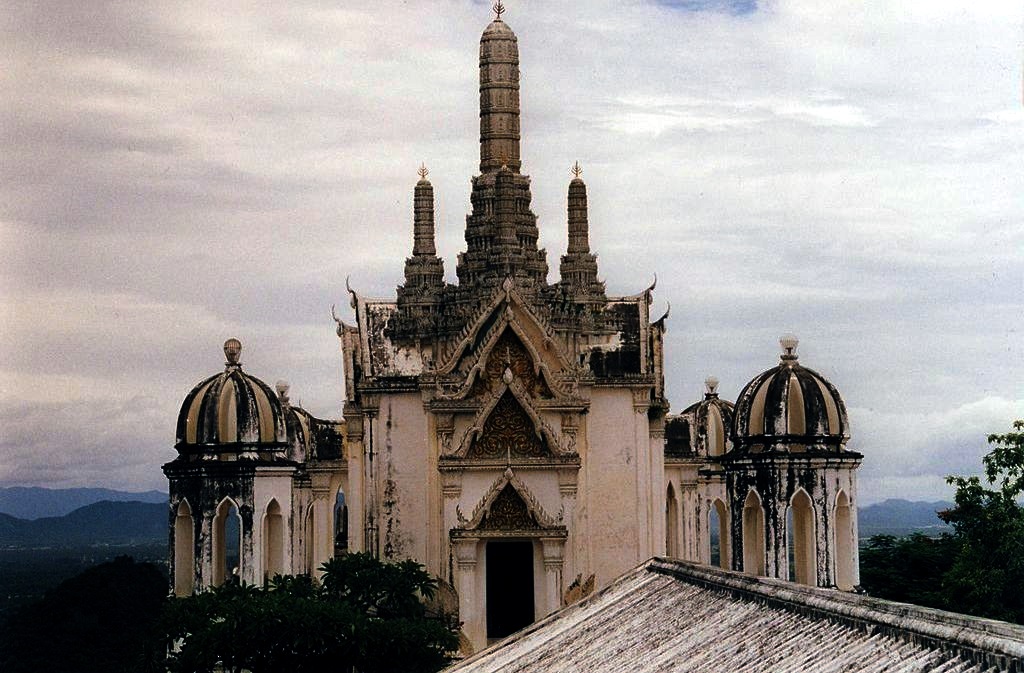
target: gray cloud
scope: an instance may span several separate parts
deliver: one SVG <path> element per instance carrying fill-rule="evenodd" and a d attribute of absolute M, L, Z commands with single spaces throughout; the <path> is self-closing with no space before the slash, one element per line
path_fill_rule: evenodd
<path fill-rule="evenodd" d="M 552 269 L 563 249 L 567 168 L 579 158 L 589 187 L 593 244 L 610 292 L 634 293 L 659 274 L 656 311 L 673 304 L 666 353 L 669 393 L 677 410 L 699 396 L 704 375 L 717 373 L 727 397 L 776 360 L 776 336 L 788 330 L 800 335 L 802 360 L 837 383 L 851 408 L 855 446 L 867 455 L 861 483 L 866 499 L 911 493 L 928 498 L 948 495 L 942 475 L 976 468 L 986 435 L 1024 415 L 1021 332 L 1024 327 L 1023 111 L 1020 104 L 1019 3 L 987 3 L 966 14 L 954 3 L 864 5 L 851 2 L 515 2 L 506 16 L 519 35 L 522 58 L 523 156 Z M 0 113 L 0 245 L 7 254 L 0 275 L 0 417 L 0 483 L 149 487 L 160 484 L 159 464 L 170 457 L 176 407 L 192 385 L 221 365 L 220 345 L 228 335 L 242 338 L 247 370 L 270 381 L 285 377 L 311 412 L 335 417 L 342 400 L 340 358 L 328 307 L 348 312 L 344 276 L 366 295 L 392 295 L 411 243 L 411 192 L 419 162 L 428 163 L 437 196 L 439 250 L 453 279 L 477 151 L 476 41 L 489 16 L 488 2 L 290 3 L 253 9 L 246 3 L 19 3 L 2 18 L 5 105 Z"/>

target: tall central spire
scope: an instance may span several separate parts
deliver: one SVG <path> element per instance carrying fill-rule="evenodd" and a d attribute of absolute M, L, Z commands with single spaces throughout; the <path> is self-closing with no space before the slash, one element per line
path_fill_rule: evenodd
<path fill-rule="evenodd" d="M 497 16 L 485 29 L 480 41 L 480 175 L 474 176 L 471 196 L 472 212 L 467 216 L 465 233 L 466 251 L 459 255 L 456 269 L 461 295 L 466 302 L 476 302 L 502 285 L 506 278 L 512 278 L 524 295 L 533 295 L 548 287 L 546 251 L 538 248 L 539 233 L 535 215 L 531 210 L 530 178 L 520 172 L 519 71 L 517 37 L 501 18 L 503 8 L 499 2 L 494 8 Z"/>
<path fill-rule="evenodd" d="M 520 138 L 519 61 L 517 37 L 508 25 L 501 20 L 501 13 L 504 9 L 499 2 L 495 7 L 496 17 L 485 30 L 480 40 L 480 142 L 481 146 L 480 173 L 494 172 L 504 166 L 515 172 L 520 171 Z"/>

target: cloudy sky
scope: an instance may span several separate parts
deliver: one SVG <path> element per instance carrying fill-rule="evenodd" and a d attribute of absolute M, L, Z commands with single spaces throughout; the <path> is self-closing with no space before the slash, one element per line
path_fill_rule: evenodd
<path fill-rule="evenodd" d="M 674 0 L 565 2 L 508 0 L 505 18 L 520 37 L 524 171 L 533 177 L 533 205 L 553 270 L 565 245 L 565 196 L 571 163 L 580 160 L 589 189 L 592 245 L 611 294 L 637 293 L 658 273 L 655 312 L 672 303 L 665 357 L 670 398 L 676 411 L 700 397 L 704 376 L 716 374 L 727 398 L 777 360 L 779 334 L 798 334 L 802 362 L 828 376 L 842 391 L 852 420 L 852 446 L 864 453 L 860 499 L 949 497 L 945 474 L 977 472 L 987 433 L 1003 431 L 1024 414 L 1024 118 L 1022 110 L 1022 7 L 1019 1 Z M 0 12 L 0 321 L 0 485 L 165 488 L 159 466 L 172 457 L 177 406 L 195 383 L 222 367 L 221 343 L 230 335 L 241 339 L 246 370 L 268 381 L 289 379 L 293 397 L 318 416 L 337 417 L 343 394 L 339 346 L 329 311 L 334 302 L 349 316 L 344 277 L 367 296 L 393 296 L 411 241 L 412 189 L 420 161 L 428 165 L 437 196 L 439 249 L 451 281 L 478 155 L 477 40 L 491 17 L 489 2 L 26 2 Z"/>

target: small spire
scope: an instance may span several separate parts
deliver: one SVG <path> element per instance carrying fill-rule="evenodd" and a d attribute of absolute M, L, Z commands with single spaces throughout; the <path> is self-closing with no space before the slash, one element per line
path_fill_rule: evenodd
<path fill-rule="evenodd" d="M 495 13 L 495 20 L 501 20 L 501 15 L 506 11 L 504 6 L 501 0 L 498 0 L 492 7 L 492 9 Z"/>
<path fill-rule="evenodd" d="M 581 177 L 583 171 L 580 165 L 578 159 L 571 169 L 571 174 L 577 179 Z"/>
<path fill-rule="evenodd" d="M 705 395 L 707 399 L 708 398 L 717 397 L 717 390 L 719 383 L 718 378 L 713 376 L 708 376 L 705 380 L 706 391 Z"/>
<path fill-rule="evenodd" d="M 417 174 L 420 176 L 421 180 L 426 180 L 429 173 L 429 171 L 426 167 L 424 163 L 421 163 L 421 165 L 417 171 Z"/>
<path fill-rule="evenodd" d="M 241 342 L 235 338 L 230 338 L 223 344 L 223 350 L 225 355 L 227 367 L 235 367 L 239 366 L 239 360 L 242 347 Z"/>
<path fill-rule="evenodd" d="M 780 359 L 784 362 L 795 362 L 798 358 L 796 351 L 799 341 L 796 336 L 790 334 L 786 334 L 778 339 L 783 351 Z"/>

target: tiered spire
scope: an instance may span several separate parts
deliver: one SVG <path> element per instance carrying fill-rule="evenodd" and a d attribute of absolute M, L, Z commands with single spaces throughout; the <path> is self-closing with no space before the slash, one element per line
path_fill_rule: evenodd
<path fill-rule="evenodd" d="M 499 1 L 494 8 L 496 17 L 483 33 L 480 45 L 480 173 L 486 173 L 500 169 L 504 165 L 514 172 L 520 171 L 520 114 L 519 91 L 519 60 L 517 38 L 510 28 L 501 18 L 504 8 Z"/>
<path fill-rule="evenodd" d="M 517 37 L 501 17 L 504 8 L 498 3 L 495 7 L 496 18 L 485 28 L 480 43 L 480 175 L 473 179 L 472 212 L 467 218 L 465 236 L 468 248 L 459 258 L 457 268 L 461 296 L 468 302 L 477 301 L 480 294 L 488 294 L 508 277 L 512 277 L 522 292 L 530 294 L 545 288 L 548 269 L 545 251 L 537 246 L 539 234 L 535 216 L 530 209 L 531 196 L 529 178 L 521 174 L 520 147 L 519 67 Z"/>
<path fill-rule="evenodd" d="M 414 241 L 413 256 L 431 256 L 436 255 L 434 213 L 434 201 L 432 184 L 427 180 L 428 171 L 422 163 L 420 168 L 417 172 L 420 178 L 416 185 L 414 193 Z"/>
<path fill-rule="evenodd" d="M 437 301 L 444 286 L 444 276 L 443 261 L 436 253 L 434 215 L 434 200 L 432 184 L 427 180 L 428 170 L 422 165 L 417 172 L 420 178 L 415 187 L 413 208 L 414 214 L 414 238 L 412 256 L 405 260 L 405 283 L 398 288 L 398 301 L 400 308 L 405 309 L 412 305 L 430 304 Z"/>
<path fill-rule="evenodd" d="M 588 215 L 586 186 L 582 178 L 582 170 L 577 160 L 571 170 L 573 176 L 568 189 L 567 209 L 568 229 L 568 241 L 567 254 L 561 257 L 560 272 L 562 286 L 576 301 L 586 303 L 600 303 L 605 301 L 604 284 L 598 281 L 596 256 L 590 253 Z"/>

